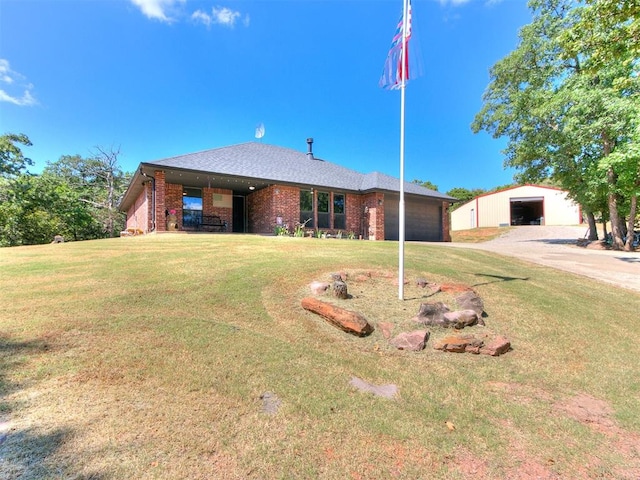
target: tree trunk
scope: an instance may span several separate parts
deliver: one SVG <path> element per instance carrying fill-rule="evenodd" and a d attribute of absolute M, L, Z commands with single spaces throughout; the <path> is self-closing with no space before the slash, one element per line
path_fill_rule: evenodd
<path fill-rule="evenodd" d="M 589 211 L 590 212 L 586 212 L 587 221 L 589 229 L 589 240 L 592 241 L 598 240 L 597 226 L 596 223 L 594 213 Z"/>
<path fill-rule="evenodd" d="M 615 250 L 624 250 L 622 221 L 618 209 L 618 196 L 615 191 L 617 180 L 617 176 L 612 167 L 609 167 L 607 174 L 608 185 L 609 189 L 608 198 L 609 215 L 611 224 L 612 242 L 612 248 Z"/>
<path fill-rule="evenodd" d="M 632 251 L 633 249 L 634 234 L 635 220 L 637 212 L 637 195 L 631 195 L 630 212 L 628 222 L 627 232 L 627 236 L 624 248 L 625 251 Z"/>
<path fill-rule="evenodd" d="M 623 224 L 618 209 L 619 201 L 618 203 L 619 196 L 616 191 L 617 187 L 618 177 L 612 166 L 609 166 L 606 175 L 608 186 L 608 200 L 609 216 L 611 224 L 612 242 L 611 247 L 615 250 L 624 250 L 623 233 Z M 610 139 L 607 133 L 602 133 L 603 145 L 603 152 L 605 157 L 612 153 L 615 144 L 615 140 Z"/>

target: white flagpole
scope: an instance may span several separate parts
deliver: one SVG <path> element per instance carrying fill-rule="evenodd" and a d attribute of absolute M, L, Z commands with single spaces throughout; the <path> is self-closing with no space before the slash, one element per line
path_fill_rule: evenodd
<path fill-rule="evenodd" d="M 404 254 L 405 232 L 405 213 L 404 190 L 404 153 L 405 147 L 404 143 L 405 131 L 405 88 L 407 72 L 407 67 L 406 57 L 407 53 L 408 3 L 409 0 L 403 0 L 403 21 L 401 67 L 401 109 L 400 132 L 400 188 L 399 211 L 399 260 L 398 283 L 398 296 L 400 300 L 404 300 Z"/>

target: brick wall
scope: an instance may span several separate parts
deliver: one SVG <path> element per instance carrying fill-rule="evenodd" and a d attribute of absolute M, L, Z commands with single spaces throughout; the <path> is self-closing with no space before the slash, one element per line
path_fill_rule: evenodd
<path fill-rule="evenodd" d="M 356 236 L 356 238 L 364 234 L 363 225 L 364 213 L 363 196 L 354 194 L 347 194 L 345 200 L 346 203 L 345 208 L 346 220 L 345 225 L 347 233 L 353 232 Z"/>
<path fill-rule="evenodd" d="M 147 233 L 153 229 L 151 220 L 152 210 L 152 191 L 151 182 L 146 182 L 143 187 L 143 191 L 134 202 L 126 213 L 126 228 L 139 229 Z"/>
<path fill-rule="evenodd" d="M 177 218 L 178 230 L 182 230 L 183 191 L 183 186 L 179 184 L 172 184 L 166 183 L 165 200 L 165 212 L 163 212 L 161 217 L 158 218 L 158 224 L 164 224 L 166 229 L 166 211 L 170 211 L 175 210 L 175 214 Z"/>
<path fill-rule="evenodd" d="M 284 226 L 288 224 L 291 232 L 299 220 L 300 210 L 299 188 L 287 186 L 273 185 L 252 193 L 247 197 L 248 217 L 248 229 L 250 233 L 261 233 L 263 234 L 274 233 L 279 218 Z"/>
<path fill-rule="evenodd" d="M 450 231 L 450 214 L 449 210 L 450 206 L 449 202 L 442 202 L 442 241 L 447 242 L 452 242 Z"/>
<path fill-rule="evenodd" d="M 247 198 L 248 231 L 252 233 L 269 234 L 273 233 L 279 220 L 293 232 L 300 215 L 300 188 L 290 186 L 274 185 L 251 193 Z M 363 238 L 375 240 L 384 240 L 384 193 L 375 192 L 366 195 L 346 194 L 345 201 L 345 233 L 352 233 Z M 179 223 L 178 228 L 182 229 L 182 197 L 183 185 L 166 183 L 164 171 L 156 171 L 156 207 L 157 231 L 167 231 L 166 211 L 175 210 Z M 233 208 L 213 207 L 213 194 L 233 195 L 232 190 L 203 188 L 203 215 L 218 215 L 228 226 L 228 231 L 233 231 Z M 449 214 L 443 214 L 443 231 L 448 232 Z M 150 187 L 146 194 L 149 212 L 151 208 Z M 149 215 L 147 229 L 151 229 L 151 215 Z"/>
<path fill-rule="evenodd" d="M 222 221 L 227 223 L 227 232 L 233 232 L 233 198 L 232 200 L 231 207 L 221 207 L 213 205 L 213 198 L 214 194 L 229 195 L 232 199 L 234 191 L 226 189 L 210 188 L 205 187 L 202 191 L 203 199 L 203 215 L 215 215 L 221 218 Z"/>
<path fill-rule="evenodd" d="M 365 207 L 368 211 L 365 215 L 364 226 L 364 238 L 372 240 L 385 240 L 384 217 L 384 193 L 374 192 L 363 196 L 363 211 Z"/>

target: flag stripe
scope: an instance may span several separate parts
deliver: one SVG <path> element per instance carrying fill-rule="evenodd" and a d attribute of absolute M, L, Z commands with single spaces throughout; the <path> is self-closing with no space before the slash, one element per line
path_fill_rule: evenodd
<path fill-rule="evenodd" d="M 405 28 L 405 20 L 402 14 L 398 23 L 397 28 L 392 40 L 392 43 L 385 62 L 382 75 L 379 82 L 379 86 L 386 89 L 396 89 L 400 88 L 402 84 L 407 82 L 409 78 L 409 66 L 408 43 L 411 37 L 411 1 L 408 0 L 407 12 L 405 41 L 403 42 L 403 32 Z M 403 43 L 406 45 L 406 51 L 404 57 L 404 66 L 403 63 Z"/>

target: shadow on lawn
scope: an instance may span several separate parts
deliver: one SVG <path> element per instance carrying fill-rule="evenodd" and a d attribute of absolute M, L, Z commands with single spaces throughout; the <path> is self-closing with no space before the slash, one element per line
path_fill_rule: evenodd
<path fill-rule="evenodd" d="M 494 283 L 512 281 L 528 281 L 530 277 L 519 278 L 521 277 L 513 277 L 496 275 L 479 273 L 473 274 L 476 276 L 493 278 L 494 280 L 474 284 L 472 287 L 475 287 Z"/>
<path fill-rule="evenodd" d="M 72 430 L 65 428 L 57 428 L 52 431 L 47 431 L 32 427 L 22 428 L 13 425 L 12 419 L 20 416 L 25 405 L 17 400 L 9 401 L 8 396 L 24 388 L 31 387 L 33 383 L 14 381 L 11 376 L 14 372 L 24 369 L 29 357 L 46 353 L 50 348 L 49 342 L 40 338 L 29 341 L 15 341 L 4 335 L 0 335 L 0 478 L 36 479 L 57 477 L 64 478 L 71 477 L 81 480 L 100 480 L 106 477 L 102 474 L 73 474 L 73 465 L 54 464 L 51 458 L 72 435 Z"/>

